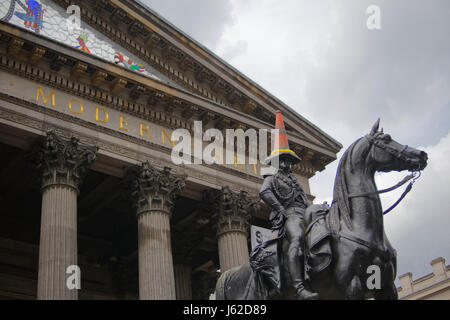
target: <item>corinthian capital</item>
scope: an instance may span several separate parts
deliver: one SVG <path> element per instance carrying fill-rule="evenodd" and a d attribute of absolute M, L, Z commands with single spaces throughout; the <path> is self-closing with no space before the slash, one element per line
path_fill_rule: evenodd
<path fill-rule="evenodd" d="M 41 170 L 42 176 L 42 189 L 54 185 L 67 185 L 78 190 L 80 186 L 82 179 L 90 165 L 95 161 L 98 148 L 91 146 L 84 146 L 79 143 L 79 139 L 75 137 L 68 140 L 58 136 L 53 131 L 49 131 L 46 136 L 44 141 L 37 154 L 37 167 Z"/>
<path fill-rule="evenodd" d="M 219 215 L 218 220 L 218 235 L 223 233 L 232 231 L 247 232 L 248 230 L 250 220 L 252 211 L 257 209 L 258 203 L 259 202 L 257 197 L 250 196 L 247 191 L 233 192 L 227 185 L 219 191 L 212 193 L 208 193 L 207 195 L 211 202 L 211 207 L 218 211 Z"/>
<path fill-rule="evenodd" d="M 161 170 L 154 167 L 147 161 L 134 171 L 133 175 L 132 194 L 134 195 L 138 209 L 138 215 L 150 211 L 162 211 L 170 214 L 173 209 L 177 195 L 184 189 L 186 176 L 184 175 L 178 175 L 171 173 L 171 168 L 165 167 Z"/>

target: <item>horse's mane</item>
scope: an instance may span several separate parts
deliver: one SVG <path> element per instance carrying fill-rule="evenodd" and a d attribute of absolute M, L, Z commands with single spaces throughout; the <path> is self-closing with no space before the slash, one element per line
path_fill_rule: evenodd
<path fill-rule="evenodd" d="M 334 187 L 333 200 L 334 205 L 336 205 L 339 211 L 339 215 L 343 218 L 348 228 L 352 231 L 352 219 L 351 221 L 352 214 L 349 199 L 348 189 L 346 177 L 346 172 L 353 172 L 354 165 L 353 160 L 353 155 L 355 148 L 358 144 L 362 138 L 360 138 L 353 143 L 345 152 L 340 160 L 335 179 Z"/>

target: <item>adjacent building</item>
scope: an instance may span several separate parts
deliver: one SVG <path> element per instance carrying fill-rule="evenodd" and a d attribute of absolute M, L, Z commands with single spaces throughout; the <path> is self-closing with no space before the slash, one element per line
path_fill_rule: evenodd
<path fill-rule="evenodd" d="M 412 273 L 407 273 L 400 276 L 399 277 L 402 286 L 398 288 L 399 299 L 404 300 L 450 300 L 450 266 L 446 266 L 444 258 L 440 257 L 431 261 L 432 271 L 433 272 L 414 280 L 413 279 Z"/>

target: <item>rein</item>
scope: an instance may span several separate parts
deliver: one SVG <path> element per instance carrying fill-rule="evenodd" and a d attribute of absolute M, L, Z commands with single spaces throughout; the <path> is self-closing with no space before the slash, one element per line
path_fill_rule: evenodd
<path fill-rule="evenodd" d="M 349 199 L 359 197 L 364 197 L 373 195 L 377 195 L 389 192 L 397 189 L 403 185 L 407 182 L 412 179 L 400 197 L 393 205 L 383 212 L 383 216 L 384 215 L 388 213 L 394 209 L 404 198 L 411 190 L 413 185 L 417 179 L 421 176 L 421 172 L 414 171 L 409 175 L 404 178 L 399 182 L 395 185 L 389 188 L 372 192 L 368 192 L 359 194 L 352 194 L 348 196 Z"/>

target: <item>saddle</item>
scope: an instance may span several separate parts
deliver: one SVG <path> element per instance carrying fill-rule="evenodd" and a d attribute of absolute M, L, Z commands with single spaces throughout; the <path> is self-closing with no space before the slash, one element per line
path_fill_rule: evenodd
<path fill-rule="evenodd" d="M 305 279 L 308 279 L 310 273 L 318 273 L 324 271 L 330 264 L 332 259 L 331 242 L 331 232 L 328 221 L 330 208 L 327 204 L 309 206 L 306 211 L 304 220 L 306 225 L 305 238 Z M 254 272 L 259 274 L 272 288 L 279 292 L 281 288 L 281 272 L 280 267 L 282 247 L 282 239 L 278 236 L 264 242 L 257 246 L 250 255 L 250 265 Z"/>
<path fill-rule="evenodd" d="M 330 207 L 326 204 L 322 204 L 320 205 L 313 205 L 308 207 L 305 213 L 305 222 L 306 226 L 305 237 L 305 269 L 307 273 L 318 273 L 324 271 L 330 264 L 332 260 L 331 237 L 332 232 L 330 228 L 329 217 Z"/>

